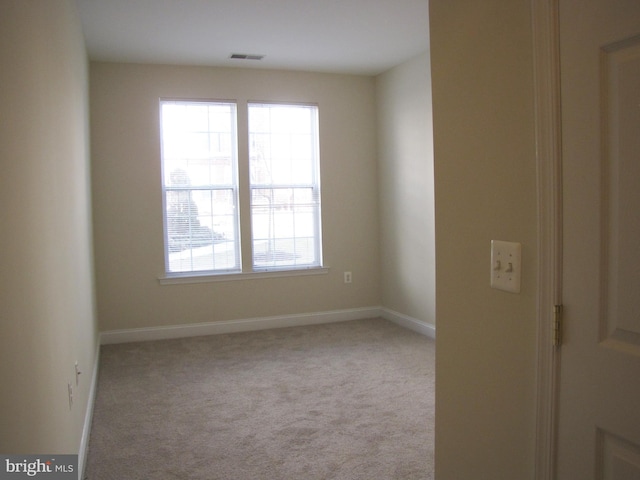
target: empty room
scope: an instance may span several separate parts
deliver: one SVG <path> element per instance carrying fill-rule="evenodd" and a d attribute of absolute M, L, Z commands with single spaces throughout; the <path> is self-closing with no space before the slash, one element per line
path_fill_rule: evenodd
<path fill-rule="evenodd" d="M 259 2 L 225 7 L 214 4 L 192 14 L 140 51 L 176 47 L 190 34 L 203 49 L 198 55 L 193 44 L 171 60 L 113 62 L 113 44 L 92 44 L 91 38 L 104 36 L 102 18 L 81 5 L 89 54 L 92 183 L 97 306 L 102 345 L 100 371 L 86 471 L 91 479 L 153 471 L 155 476 L 201 478 L 429 478 L 433 471 L 434 375 L 433 339 L 391 328 L 384 316 L 434 337 L 433 193 L 428 44 L 428 13 L 426 2 L 392 20 L 392 4 L 341 28 L 339 23 L 358 14 L 345 4 L 341 15 L 314 4 L 264 9 Z M 184 6 L 175 5 L 148 17 L 148 32 L 131 32 L 147 40 L 164 22 L 175 22 Z M 162 339 L 223 334 L 202 344 L 157 341 Z M 389 23 L 414 34 L 380 39 L 379 31 Z M 133 16 L 128 3 L 114 24 L 118 33 Z M 398 41 L 389 51 L 404 56 L 383 60 L 382 45 Z M 274 333 L 230 333 L 296 326 Z M 169 361 L 175 348 L 185 352 L 178 364 Z M 124 373 L 145 359 L 148 366 L 130 375 Z M 386 350 L 393 362 L 365 353 Z M 201 358 L 189 358 L 193 348 L 210 351 Z M 301 325 L 336 323 L 331 327 L 301 329 Z M 148 346 L 128 343 L 155 339 L 153 353 Z M 175 368 L 186 368 L 191 374 L 168 375 Z M 382 308 L 383 282 L 390 301 Z M 365 38 L 372 52 L 365 56 Z"/>
<path fill-rule="evenodd" d="M 18 478 L 33 467 L 80 479 L 132 478 L 470 479 L 635 478 L 640 440 L 636 392 L 609 382 L 605 367 L 637 379 L 637 320 L 615 316 L 638 307 L 622 280 L 607 287 L 606 278 L 638 279 L 617 257 L 636 252 L 631 243 L 598 242 L 605 231 L 614 239 L 631 237 L 636 218 L 625 210 L 638 199 L 626 182 L 636 172 L 622 156 L 637 146 L 611 112 L 631 118 L 636 74 L 638 12 L 634 2 L 518 0 L 347 0 L 339 2 L 238 0 L 0 0 L 0 263 L 0 471 Z M 494 258 L 496 240 L 518 245 L 519 263 Z M 518 287 L 494 288 L 496 275 L 518 273 Z M 597 154 L 609 135 L 620 135 L 603 165 Z M 605 325 L 597 317 L 610 298 Z"/>
<path fill-rule="evenodd" d="M 81 453 L 77 469 L 89 478 L 142 478 L 151 472 L 158 478 L 433 478 L 435 303 L 433 178 L 427 2 L 416 2 L 399 11 L 392 2 L 381 2 L 365 17 L 358 1 L 334 10 L 312 2 L 266 7 L 260 3 L 192 2 L 192 11 L 177 3 L 154 9 L 150 2 L 80 2 L 10 5 L 6 12 L 42 34 L 26 46 L 40 53 L 55 33 L 53 48 L 68 49 L 64 63 L 41 53 L 39 67 L 64 88 L 48 108 L 61 109 L 50 137 L 65 138 L 75 157 L 51 160 L 64 184 L 51 177 L 53 191 L 68 190 L 64 199 L 76 214 L 58 213 L 50 222 L 80 245 L 73 258 L 62 254 L 62 291 L 81 281 L 86 292 L 71 309 L 78 325 L 65 321 L 53 350 L 64 348 L 74 370 L 66 382 L 68 411 L 78 426 L 39 439 L 43 447 L 28 446 L 30 434 L 6 439 L 5 452 Z M 167 375 L 184 367 L 192 374 Z M 68 377 L 66 364 L 56 375 Z M 73 132 L 61 126 L 73 121 Z M 203 348 L 201 359 L 190 356 Z"/>

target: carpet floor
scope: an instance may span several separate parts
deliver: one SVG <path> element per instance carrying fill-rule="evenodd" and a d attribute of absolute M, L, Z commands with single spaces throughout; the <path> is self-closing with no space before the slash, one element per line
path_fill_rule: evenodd
<path fill-rule="evenodd" d="M 91 480 L 155 480 L 182 479 L 205 480 L 270 480 L 379 479 L 428 480 L 433 478 L 434 374 L 435 341 L 379 318 L 318 325 L 189 338 L 102 346 L 100 369 L 85 478 Z"/>

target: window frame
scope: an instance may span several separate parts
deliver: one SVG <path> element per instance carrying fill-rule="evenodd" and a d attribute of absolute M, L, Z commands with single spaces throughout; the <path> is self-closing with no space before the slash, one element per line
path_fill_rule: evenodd
<path fill-rule="evenodd" d="M 164 274 L 162 279 L 234 274 L 242 272 L 242 254 L 240 220 L 239 163 L 238 140 L 238 102 L 234 100 L 167 98 L 159 98 L 159 119 L 160 149 L 162 201 L 164 264 Z M 187 105 L 228 105 L 233 106 L 232 120 L 230 124 L 231 144 L 231 184 L 220 184 L 212 183 L 204 185 L 176 186 L 168 186 L 166 181 L 165 146 L 163 114 L 163 105 L 172 103 Z M 185 191 L 204 191 L 213 193 L 219 191 L 230 191 L 233 202 L 234 218 L 233 223 L 235 268 L 199 270 L 170 271 L 170 261 L 169 220 L 167 200 L 167 192 L 174 192 Z"/>
<path fill-rule="evenodd" d="M 161 285 L 198 283 L 298 276 L 321 275 L 329 273 L 329 267 L 324 265 L 323 248 L 323 232 L 321 190 L 320 127 L 320 109 L 318 103 L 308 102 L 299 102 L 252 100 L 243 101 L 239 100 L 196 98 L 161 97 L 159 103 L 161 166 L 162 208 L 163 219 L 164 273 L 157 277 Z M 226 270 L 201 270 L 174 272 L 169 272 L 165 177 L 163 152 L 162 113 L 162 102 L 195 103 L 220 103 L 233 104 L 235 108 L 235 124 L 233 128 L 235 135 L 235 144 L 233 148 L 235 155 L 234 181 L 236 240 L 238 252 L 238 269 Z M 254 104 L 315 107 L 315 128 L 314 193 L 317 199 L 317 213 L 314 220 L 314 237 L 317 243 L 317 263 L 263 268 L 254 266 L 253 243 L 252 190 L 250 174 L 250 154 L 249 107 Z M 224 190 L 229 187 L 219 187 Z"/>
<path fill-rule="evenodd" d="M 265 272 L 323 268 L 322 217 L 321 183 L 320 166 L 320 132 L 319 107 L 317 103 L 307 102 L 247 101 L 247 119 L 249 178 L 249 197 L 251 228 L 251 255 L 252 263 L 251 267 L 253 272 Z M 311 181 L 307 183 L 253 183 L 251 169 L 251 110 L 252 106 L 264 106 L 312 108 L 313 112 L 311 130 L 313 143 L 311 147 L 312 155 Z M 254 248 L 256 237 L 253 227 L 254 191 L 261 190 L 288 190 L 304 189 L 311 189 L 314 201 L 313 236 L 314 244 L 313 255 L 316 261 L 312 263 L 305 263 L 289 265 L 274 265 L 256 266 L 255 252 Z"/>

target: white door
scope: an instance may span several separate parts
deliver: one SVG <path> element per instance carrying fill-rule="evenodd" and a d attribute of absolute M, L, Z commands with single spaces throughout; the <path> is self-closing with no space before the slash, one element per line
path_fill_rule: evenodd
<path fill-rule="evenodd" d="M 563 269 L 564 343 L 560 351 L 560 372 L 558 418 L 557 478 L 561 480 L 591 480 L 595 479 L 640 480 L 640 0 L 559 0 L 562 126 L 563 198 Z"/>

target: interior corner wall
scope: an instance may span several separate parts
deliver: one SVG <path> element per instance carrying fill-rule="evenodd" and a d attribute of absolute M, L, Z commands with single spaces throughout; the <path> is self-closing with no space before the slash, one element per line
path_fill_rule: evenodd
<path fill-rule="evenodd" d="M 428 51 L 376 77 L 380 234 L 382 306 L 425 323 L 435 325 L 435 234 L 432 113 L 430 58 Z"/>
<path fill-rule="evenodd" d="M 438 480 L 469 478 L 533 480 L 534 471 L 537 287 L 536 163 L 534 133 L 533 56 L 530 1 L 474 0 L 430 0 L 431 58 L 434 134 L 436 229 L 436 312 L 438 323 L 436 357 L 436 432 L 435 470 Z M 491 239 L 521 242 L 523 251 L 521 294 L 514 294 L 489 288 Z"/>
<path fill-rule="evenodd" d="M 98 317 L 101 331 L 206 323 L 354 309 L 380 306 L 375 114 L 375 82 L 373 77 L 255 69 L 146 65 L 92 62 L 90 69 L 91 134 Z M 164 261 L 159 116 L 159 98 L 236 100 L 241 107 L 248 101 L 311 102 L 319 104 L 323 241 L 323 256 L 330 273 L 321 275 L 244 279 L 206 283 L 161 285 L 157 279 L 164 274 Z M 352 271 L 353 283 L 344 284 L 343 271 Z"/>
<path fill-rule="evenodd" d="M 97 338 L 94 308 L 88 145 L 88 77 L 86 56 L 80 24 L 73 0 L 7 0 L 0 3 L 0 158 L 2 168 L 0 178 L 0 266 L 0 380 L 2 384 L 0 399 L 0 452 L 7 454 L 78 454 L 89 401 L 90 387 L 96 355 Z M 73 406 L 69 405 L 68 384 L 74 387 Z M 83 372 L 76 387 L 75 361 Z"/>

